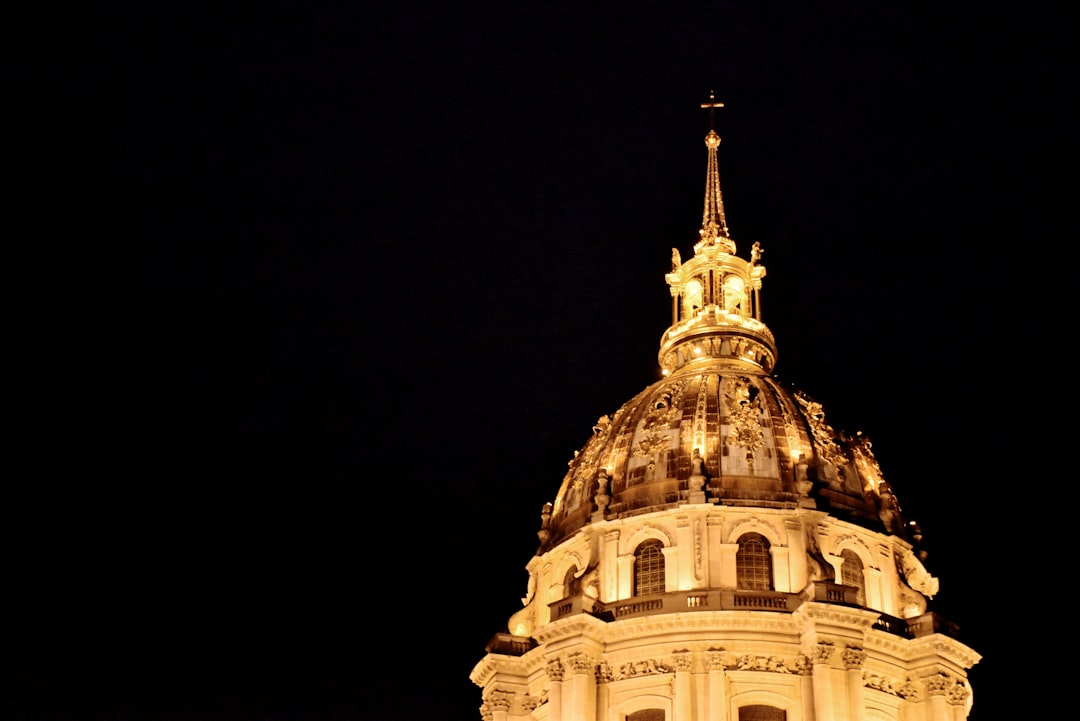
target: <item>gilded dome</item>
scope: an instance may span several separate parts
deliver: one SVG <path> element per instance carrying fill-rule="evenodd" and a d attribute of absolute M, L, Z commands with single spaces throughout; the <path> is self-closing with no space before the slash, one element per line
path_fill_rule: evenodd
<path fill-rule="evenodd" d="M 632 516 L 692 502 L 777 508 L 813 506 L 861 524 L 903 535 L 897 504 L 883 478 L 866 435 L 840 432 L 829 424 L 820 403 L 798 390 L 786 387 L 769 375 L 744 372 L 713 360 L 690 366 L 645 388 L 610 416 L 600 417 L 589 438 L 571 461 L 547 521 L 545 545 L 554 545 L 591 521 Z"/>
<path fill-rule="evenodd" d="M 748 260 L 738 256 L 724 217 L 717 160 L 719 136 L 712 130 L 706 137 L 708 166 L 703 217 L 693 255 L 684 262 L 677 248 L 672 250 L 671 269 L 665 276 L 672 299 L 672 324 L 661 337 L 658 359 L 664 378 L 647 387 L 612 414 L 600 417 L 584 445 L 574 454 L 555 501 L 542 509 L 541 551 L 553 547 L 589 523 L 621 518 L 690 503 L 777 508 L 817 508 L 868 527 L 918 541 L 917 526 L 902 519 L 896 499 L 883 477 L 864 434 L 849 434 L 830 425 L 821 404 L 801 391 L 781 384 L 772 374 L 778 356 L 773 334 L 761 319 L 759 298 L 765 271 L 760 244 L 754 242 Z"/>

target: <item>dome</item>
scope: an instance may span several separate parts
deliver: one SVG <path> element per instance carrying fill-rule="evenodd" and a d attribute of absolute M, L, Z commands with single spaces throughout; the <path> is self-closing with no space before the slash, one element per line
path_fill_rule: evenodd
<path fill-rule="evenodd" d="M 801 391 L 783 386 L 771 376 L 730 367 L 713 359 L 690 365 L 644 389 L 610 416 L 600 417 L 590 437 L 572 459 L 542 533 L 545 546 L 555 545 L 590 522 L 645 513 L 693 502 L 779 508 L 816 507 L 865 526 L 903 536 L 911 529 L 901 520 L 898 505 L 882 475 L 866 435 L 835 430 L 827 421 L 822 405 Z"/>
<path fill-rule="evenodd" d="M 814 507 L 869 528 L 906 538 L 917 535 L 917 526 L 901 517 L 900 507 L 882 475 L 866 435 L 842 432 L 827 422 L 823 406 L 808 395 L 778 382 L 772 375 L 778 353 L 770 329 L 761 322 L 759 296 L 765 270 L 760 243 L 753 244 L 748 260 L 740 257 L 727 229 L 715 155 L 720 139 L 713 130 L 704 138 L 709 157 L 700 239 L 686 263 L 673 247 L 671 271 L 664 276 L 672 295 L 672 324 L 660 338 L 659 364 L 664 377 L 629 400 L 614 413 L 598 418 L 591 436 L 575 454 L 553 504 L 543 506 L 540 550 L 564 540 L 588 523 L 642 514 L 689 503 L 785 508 Z"/>
<path fill-rule="evenodd" d="M 925 568 L 919 526 L 905 519 L 864 435 L 832 427 L 820 402 L 776 379 L 777 344 L 761 317 L 759 298 L 765 273 L 759 243 L 741 258 L 724 220 L 717 167 L 718 135 L 707 134 L 708 174 L 700 237 L 687 261 L 674 248 L 666 278 L 671 297 L 671 325 L 660 337 L 658 359 L 661 376 L 609 415 L 601 416 L 569 463 L 554 501 L 542 507 L 539 548 L 526 565 L 529 576 L 521 607 L 492 638 L 470 676 L 483 690 L 482 718 L 521 721 L 532 719 L 847 718 L 965 718 L 973 703 L 965 671 L 981 658 L 953 636 L 957 627 L 928 609 L 939 583 Z"/>
<path fill-rule="evenodd" d="M 907 539 L 918 535 L 916 524 L 902 520 L 897 500 L 882 475 L 866 435 L 836 429 L 828 422 L 822 404 L 801 391 L 781 384 L 772 374 L 778 356 L 773 334 L 761 319 L 759 298 L 765 271 L 760 243 L 754 243 L 747 259 L 738 256 L 724 217 L 717 164 L 718 135 L 711 130 L 705 139 L 709 158 L 702 226 L 691 258 L 684 262 L 678 249 L 672 249 L 671 268 L 665 277 L 672 297 L 672 324 L 661 337 L 658 359 L 664 378 L 646 388 L 613 413 L 599 418 L 585 444 L 574 454 L 555 500 L 542 509 L 541 552 L 569 537 L 585 525 L 693 503 L 774 508 L 818 508 L 840 518 Z"/>

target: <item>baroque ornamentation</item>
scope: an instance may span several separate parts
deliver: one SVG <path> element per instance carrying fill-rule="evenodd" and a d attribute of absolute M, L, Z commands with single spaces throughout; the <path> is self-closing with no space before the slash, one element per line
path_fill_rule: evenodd
<path fill-rule="evenodd" d="M 965 704 L 970 694 L 969 690 L 961 681 L 957 680 L 955 684 L 947 691 L 947 699 L 948 703 L 956 705 L 961 705 Z"/>
<path fill-rule="evenodd" d="M 900 686 L 897 690 L 897 695 L 906 700 L 913 701 L 917 701 L 919 698 L 919 687 L 908 677 Z"/>
<path fill-rule="evenodd" d="M 565 669 L 561 661 L 557 658 L 549 659 L 545 666 L 545 672 L 550 680 L 557 681 L 563 680 Z"/>
<path fill-rule="evenodd" d="M 693 659 L 692 654 L 689 650 L 673 651 L 673 665 L 676 671 L 691 671 L 693 667 Z"/>
<path fill-rule="evenodd" d="M 597 665 L 597 661 L 583 653 L 574 653 L 569 656 L 567 660 L 571 668 L 575 674 L 594 674 Z"/>
<path fill-rule="evenodd" d="M 870 489 L 876 489 L 883 479 L 883 475 L 880 467 L 872 452 L 872 445 L 868 437 L 860 431 L 856 433 L 856 441 L 852 446 L 856 467 L 860 475 L 869 485 Z"/>
<path fill-rule="evenodd" d="M 788 666 L 784 660 L 776 656 L 753 655 L 747 654 L 736 657 L 733 669 L 738 670 L 763 671 L 792 674 L 793 670 Z"/>
<path fill-rule="evenodd" d="M 672 668 L 664 664 L 653 659 L 647 659 L 624 664 L 620 667 L 618 677 L 619 680 L 632 677 L 672 673 Z"/>
<path fill-rule="evenodd" d="M 725 652 L 723 648 L 710 648 L 704 655 L 705 668 L 709 670 L 723 670 L 725 667 L 724 658 L 725 660 Z"/>
<path fill-rule="evenodd" d="M 493 690 L 487 697 L 485 701 L 492 711 L 508 711 L 515 694 L 507 691 Z"/>
<path fill-rule="evenodd" d="M 835 647 L 829 642 L 818 642 L 814 647 L 812 653 L 812 662 L 815 664 L 827 664 L 835 651 Z"/>
<path fill-rule="evenodd" d="M 801 675 L 807 675 L 812 674 L 813 664 L 809 656 L 803 653 L 798 653 L 795 658 L 794 667 L 794 673 Z"/>
<path fill-rule="evenodd" d="M 802 392 L 798 392 L 795 397 L 804 408 L 809 427 L 816 443 L 815 444 L 824 460 L 838 467 L 846 465 L 848 461 L 836 441 L 837 433 L 829 424 L 825 422 L 823 409 L 820 403 L 813 401 Z"/>
<path fill-rule="evenodd" d="M 952 684 L 952 681 L 949 676 L 943 673 L 940 673 L 936 675 L 928 677 L 924 680 L 929 695 L 944 695 Z"/>
<path fill-rule="evenodd" d="M 899 691 L 891 679 L 881 675 L 871 673 L 864 671 L 862 681 L 864 687 L 881 691 L 896 696 L 900 696 Z"/>
<path fill-rule="evenodd" d="M 760 408 L 759 390 L 747 377 L 727 378 L 724 400 L 731 429 L 726 439 L 727 444 L 746 448 L 748 462 L 752 461 L 752 454 L 764 446 L 764 433 L 760 424 Z"/>
<path fill-rule="evenodd" d="M 666 451 L 670 448 L 671 442 L 671 436 L 653 433 L 649 433 L 646 437 L 642 439 L 634 449 L 633 454 L 638 457 L 643 457 L 654 456 L 659 453 Z"/>
<path fill-rule="evenodd" d="M 614 679 L 614 674 L 609 664 L 605 661 L 601 661 L 596 668 L 596 680 L 600 683 L 608 683 Z"/>
<path fill-rule="evenodd" d="M 650 409 L 646 414 L 643 420 L 643 427 L 650 431 L 662 431 L 670 428 L 677 414 L 676 398 L 681 394 L 681 384 L 671 384 L 661 389 L 654 398 Z"/>

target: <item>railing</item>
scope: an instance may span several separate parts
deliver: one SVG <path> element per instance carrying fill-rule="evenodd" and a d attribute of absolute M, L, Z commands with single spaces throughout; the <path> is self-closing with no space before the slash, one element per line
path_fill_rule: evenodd
<path fill-rule="evenodd" d="M 554 621 L 584 613 L 606 621 L 668 613 L 735 610 L 742 611 L 768 611 L 788 613 L 795 611 L 807 600 L 857 607 L 855 587 L 819 581 L 805 595 L 772 591 L 745 591 L 729 589 L 683 591 L 635 597 L 605 604 L 583 594 L 549 603 L 550 620 Z M 910 639 L 937 633 L 956 638 L 958 626 L 931 611 L 915 618 L 904 619 L 881 613 L 872 626 L 876 629 L 894 635 Z M 499 633 L 493 641 L 500 639 L 501 649 L 512 643 L 521 644 L 523 638 Z M 499 653 L 511 653 L 502 649 Z"/>
<path fill-rule="evenodd" d="M 516 656 L 520 656 L 536 646 L 537 642 L 533 638 L 518 636 L 507 633 L 496 633 L 488 643 L 484 650 L 488 653 L 495 653 Z"/>
<path fill-rule="evenodd" d="M 792 612 L 804 601 L 800 595 L 772 591 L 697 590 L 640 596 L 605 604 L 583 595 L 560 600 L 549 604 L 550 619 L 554 621 L 581 613 L 588 613 L 598 618 L 611 620 L 656 614 L 695 611 L 742 610 Z"/>

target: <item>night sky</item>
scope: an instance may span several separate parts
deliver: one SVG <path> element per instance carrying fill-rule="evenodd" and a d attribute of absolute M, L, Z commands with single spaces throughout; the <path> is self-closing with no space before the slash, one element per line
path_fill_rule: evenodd
<path fill-rule="evenodd" d="M 0 717 L 15 720 L 479 719 L 480 694 L 467 675 L 523 597 L 540 515 L 595 421 L 659 378 L 656 353 L 671 316 L 666 274 L 673 246 L 689 258 L 701 221 L 709 115 L 698 107 L 716 90 L 721 180 L 728 226 L 742 256 L 756 240 L 764 248 L 763 318 L 778 339 L 777 375 L 822 402 L 833 426 L 866 434 L 907 515 L 919 520 L 941 592 L 930 607 L 959 624 L 962 639 L 985 657 L 972 672 L 976 721 L 1008 717 L 1012 644 L 1001 625 L 1030 577 L 1002 558 L 997 489 L 1017 484 L 1010 472 L 1049 473 L 1052 452 L 1027 435 L 1047 391 L 1025 386 L 1048 352 L 1032 321 L 1061 237 L 1076 237 L 1053 209 L 1066 128 L 1067 20 L 1051 6 L 936 3 L 464 3 L 152 4 L 141 8 L 41 6 L 39 16 L 9 25 L 9 216 L 15 220 L 6 248 L 9 382 L 5 444 L 3 680 Z"/>

